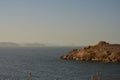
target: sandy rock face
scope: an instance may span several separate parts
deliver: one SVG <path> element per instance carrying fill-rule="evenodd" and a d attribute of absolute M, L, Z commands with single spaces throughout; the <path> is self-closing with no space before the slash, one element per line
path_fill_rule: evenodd
<path fill-rule="evenodd" d="M 69 52 L 68 54 L 61 56 L 61 59 L 68 60 L 75 60 L 79 61 L 77 60 L 82 61 L 96 61 L 111 62 L 120 62 L 120 44 L 110 44 L 104 41 L 101 41 L 99 42 L 95 45 L 94 46 L 90 46 L 80 49 L 75 49 Z"/>

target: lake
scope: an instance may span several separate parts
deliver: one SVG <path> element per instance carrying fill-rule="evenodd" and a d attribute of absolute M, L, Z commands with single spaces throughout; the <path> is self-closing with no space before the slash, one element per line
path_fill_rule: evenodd
<path fill-rule="evenodd" d="M 103 76 L 114 75 L 119 75 L 120 73 L 120 64 L 116 63 L 111 63 L 93 62 L 87 62 L 73 61 L 69 61 L 61 60 L 60 57 L 61 55 L 65 54 L 71 50 L 75 48 L 71 47 L 48 47 L 30 48 L 25 47 L 13 48 L 2 48 L 1 46 L 0 51 L 0 80 L 28 80 L 29 73 L 31 72 L 32 76 L 32 80 L 89 80 L 90 76 L 98 72 L 101 72 Z M 117 77 L 116 80 L 120 80 L 120 76 L 119 79 Z"/>

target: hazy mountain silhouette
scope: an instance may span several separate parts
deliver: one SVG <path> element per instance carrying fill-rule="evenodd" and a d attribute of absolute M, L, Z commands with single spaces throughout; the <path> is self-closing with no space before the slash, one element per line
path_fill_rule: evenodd
<path fill-rule="evenodd" d="M 49 46 L 49 45 L 37 43 L 26 43 L 22 44 L 13 42 L 0 42 L 0 47 L 42 47 Z"/>

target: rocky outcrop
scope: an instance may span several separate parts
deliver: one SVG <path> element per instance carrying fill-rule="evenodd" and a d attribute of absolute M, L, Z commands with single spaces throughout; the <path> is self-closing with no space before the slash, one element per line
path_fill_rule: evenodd
<path fill-rule="evenodd" d="M 84 61 L 96 61 L 111 62 L 120 62 L 120 44 L 110 44 L 104 41 L 99 41 L 101 42 L 97 42 L 99 43 L 93 46 L 90 46 L 79 49 L 74 49 L 67 54 L 62 56 L 61 55 L 61 59 L 67 60 L 71 60 Z"/>

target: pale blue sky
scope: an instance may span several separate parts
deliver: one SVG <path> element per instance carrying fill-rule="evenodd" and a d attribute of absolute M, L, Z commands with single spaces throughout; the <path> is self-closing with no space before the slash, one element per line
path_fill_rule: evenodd
<path fill-rule="evenodd" d="M 47 43 L 55 45 L 84 45 L 93 44 L 101 40 L 104 40 L 113 43 L 120 43 L 120 0 L 0 0 L 0 42 L 7 42 L 28 43 Z"/>

